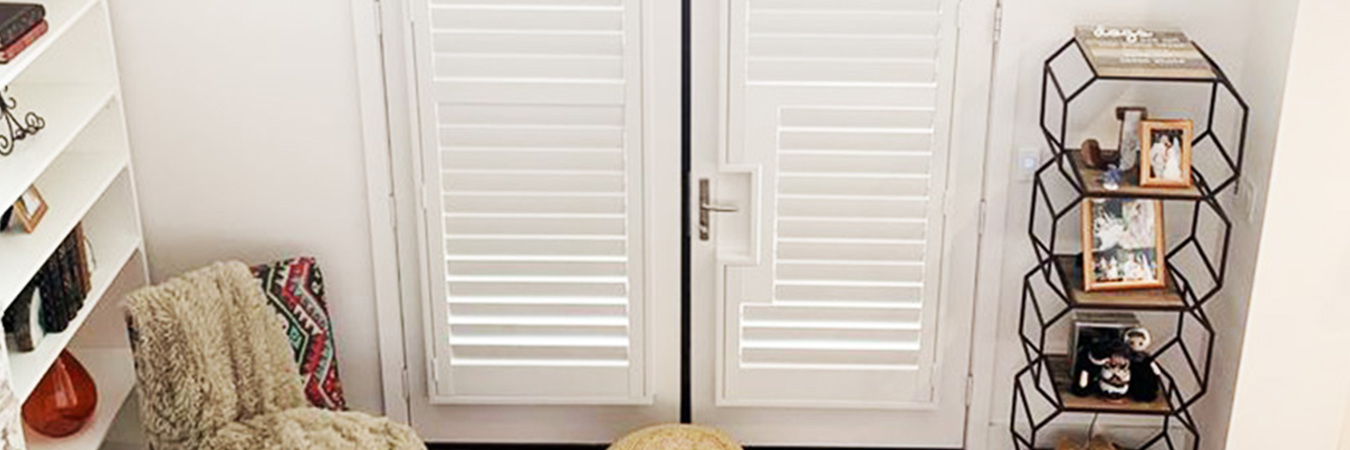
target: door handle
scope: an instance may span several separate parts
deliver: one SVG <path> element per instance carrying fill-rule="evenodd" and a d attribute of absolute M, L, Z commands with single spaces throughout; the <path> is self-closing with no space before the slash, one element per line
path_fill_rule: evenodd
<path fill-rule="evenodd" d="M 703 178 L 699 180 L 699 236 L 701 241 L 708 241 L 710 238 L 711 222 L 711 213 L 715 212 L 722 213 L 730 213 L 739 212 L 739 207 L 732 205 L 719 205 L 711 203 L 710 183 L 708 178 Z"/>

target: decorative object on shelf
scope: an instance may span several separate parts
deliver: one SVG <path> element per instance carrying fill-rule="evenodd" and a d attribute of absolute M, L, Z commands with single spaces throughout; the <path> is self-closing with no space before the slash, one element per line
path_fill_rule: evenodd
<path fill-rule="evenodd" d="M 14 59 L 48 31 L 49 27 L 48 22 L 44 20 L 40 22 L 29 30 L 17 41 L 0 49 L 0 64 L 6 64 Z"/>
<path fill-rule="evenodd" d="M 77 225 L 61 244 L 39 272 L 36 279 L 42 292 L 42 302 L 39 308 L 40 322 L 43 329 L 49 333 L 58 333 L 64 331 L 83 307 L 85 299 L 91 288 L 89 267 L 84 243 L 86 239 L 81 225 Z"/>
<path fill-rule="evenodd" d="M 0 3 L 0 49 L 7 49 L 24 40 L 36 27 L 45 22 L 45 8 L 42 4 L 30 3 Z"/>
<path fill-rule="evenodd" d="M 1085 291 L 1163 287 L 1165 272 L 1162 211 L 1161 201 L 1155 200 L 1119 198 L 1088 198 L 1082 205 Z"/>
<path fill-rule="evenodd" d="M 30 186 L 15 202 L 13 206 L 13 218 L 21 225 L 25 232 L 32 233 L 44 217 L 48 209 L 47 203 L 35 186 Z"/>
<path fill-rule="evenodd" d="M 1102 187 L 1109 191 L 1113 191 L 1118 190 L 1122 181 L 1122 172 L 1114 165 L 1110 165 L 1103 174 L 1102 179 Z"/>
<path fill-rule="evenodd" d="M 1130 330 L 1142 330 L 1139 320 L 1134 314 L 1126 312 L 1079 312 L 1074 314 L 1074 331 L 1070 337 L 1072 380 L 1071 392 L 1080 396 L 1091 396 L 1098 395 L 1115 399 L 1124 398 L 1128 392 L 1131 374 L 1129 369 L 1131 350 L 1127 335 Z"/>
<path fill-rule="evenodd" d="M 1187 187 L 1192 186 L 1191 167 L 1191 157 L 1193 128 L 1191 120 L 1146 120 L 1141 123 L 1141 140 L 1148 148 L 1147 155 L 1141 155 L 1140 170 L 1140 186 Z"/>
<path fill-rule="evenodd" d="M 45 119 L 34 112 L 30 111 L 22 115 L 23 119 L 21 122 L 15 111 L 18 106 L 18 101 L 8 94 L 8 86 L 0 96 L 0 119 L 5 123 L 8 135 L 0 135 L 0 156 L 8 155 L 12 153 L 17 142 L 37 133 L 45 127 Z"/>
<path fill-rule="evenodd" d="M 39 321 L 40 314 L 41 294 L 36 284 L 30 282 L 6 309 L 3 316 L 3 325 L 7 343 L 10 347 L 19 352 L 29 352 L 34 350 L 44 334 Z"/>
<path fill-rule="evenodd" d="M 338 411 L 346 409 L 343 386 L 339 377 L 337 355 L 331 324 L 325 301 L 323 274 L 313 257 L 299 257 L 251 267 L 251 272 L 260 281 L 268 302 L 277 316 L 285 325 L 287 338 L 295 357 L 304 385 L 304 391 L 311 404 L 316 407 Z"/>
<path fill-rule="evenodd" d="M 22 409 L 23 420 L 31 429 L 47 436 L 62 437 L 70 435 L 78 431 L 92 418 L 98 403 L 97 389 L 91 376 L 81 363 L 67 351 L 63 350 L 55 362 L 43 377 L 25 402 Z"/>
<path fill-rule="evenodd" d="M 1131 381 L 1128 395 L 1131 400 L 1141 402 L 1151 402 L 1157 399 L 1161 376 L 1161 370 L 1157 367 L 1153 357 L 1148 350 L 1152 342 L 1152 337 L 1146 328 L 1136 327 L 1125 331 L 1124 338 L 1129 348 L 1130 368 L 1131 372 L 1130 377 Z"/>
<path fill-rule="evenodd" d="M 1086 139 L 1080 146 L 1083 161 L 1086 167 L 1097 169 L 1102 169 L 1106 168 L 1107 164 L 1102 158 L 1102 150 L 1097 139 Z"/>
<path fill-rule="evenodd" d="M 1164 30 L 1097 25 L 1076 27 L 1075 37 L 1097 76 L 1104 78 L 1131 77 L 1183 79 L 1213 79 L 1217 75 L 1208 60 L 1182 31 Z"/>
<path fill-rule="evenodd" d="M 1142 121 L 1147 119 L 1147 108 L 1134 106 L 1116 108 L 1116 117 L 1121 123 L 1117 150 L 1120 154 L 1120 160 L 1118 165 L 1122 171 L 1130 171 L 1136 167 L 1141 152 L 1140 129 Z"/>

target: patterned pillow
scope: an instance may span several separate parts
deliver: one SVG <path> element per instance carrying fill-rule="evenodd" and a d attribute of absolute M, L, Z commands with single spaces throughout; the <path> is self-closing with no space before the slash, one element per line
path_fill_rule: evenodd
<path fill-rule="evenodd" d="M 305 394 L 314 406 L 331 410 L 346 410 L 346 405 L 339 376 L 337 359 L 330 321 L 326 306 L 321 271 L 312 257 L 300 257 L 250 268 L 254 275 L 260 280 L 269 303 L 286 325 L 286 334 L 293 350 L 304 382 Z"/>

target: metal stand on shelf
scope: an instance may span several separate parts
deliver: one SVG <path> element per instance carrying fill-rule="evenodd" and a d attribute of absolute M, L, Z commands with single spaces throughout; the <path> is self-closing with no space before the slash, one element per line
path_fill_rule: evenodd
<path fill-rule="evenodd" d="M 1232 223 L 1217 197 L 1229 187 L 1236 191 L 1245 147 L 1249 108 L 1219 66 L 1201 49 L 1215 76 L 1204 78 L 1116 77 L 1100 76 L 1077 41 L 1069 40 L 1044 62 L 1039 125 L 1054 156 L 1035 172 L 1028 232 L 1038 264 L 1024 275 L 1019 322 L 1019 339 L 1027 365 L 1014 377 L 1010 432 L 1018 450 L 1049 448 L 1048 430 L 1057 423 L 1073 427 L 1073 414 L 1120 414 L 1157 417 L 1159 430 L 1138 443 L 1137 449 L 1183 449 L 1188 435 L 1191 449 L 1199 449 L 1199 428 L 1190 410 L 1208 390 L 1215 330 L 1203 307 L 1224 287 Z M 1072 106 L 1089 88 L 1112 83 L 1184 83 L 1208 89 L 1208 111 L 1194 123 L 1200 131 L 1193 140 L 1193 148 L 1212 148 L 1219 162 L 1207 175 L 1198 167 L 1192 168 L 1193 189 L 1106 188 L 1083 163 L 1077 150 L 1066 147 Z M 1084 290 L 1080 255 L 1057 247 L 1056 235 L 1075 222 L 1062 223 L 1084 200 L 1105 197 L 1158 199 L 1189 210 L 1189 230 L 1185 238 L 1171 244 L 1166 253 L 1166 288 L 1138 291 L 1119 291 L 1104 295 Z M 1117 402 L 1074 396 L 1069 392 L 1070 372 L 1067 355 L 1047 353 L 1046 338 L 1052 326 L 1068 324 L 1074 310 L 1131 310 L 1175 317 L 1175 332 L 1152 352 L 1162 375 L 1159 399 L 1151 403 Z M 1232 153 L 1215 130 L 1217 106 L 1222 98 L 1235 106 L 1236 147 Z M 1079 58 L 1087 76 L 1069 92 L 1059 68 Z M 1052 194 L 1070 194 L 1069 200 L 1056 203 Z M 1059 106 L 1057 124 L 1047 109 Z M 1068 189 L 1050 190 L 1051 183 Z"/>
<path fill-rule="evenodd" d="M 14 97 L 8 94 L 8 88 L 5 88 L 4 92 L 0 94 L 0 118 L 7 127 L 7 134 L 0 134 L 0 156 L 6 156 L 12 153 L 16 142 L 36 133 L 45 127 L 45 119 L 31 111 L 23 114 L 22 122 L 16 114 L 18 103 Z"/>

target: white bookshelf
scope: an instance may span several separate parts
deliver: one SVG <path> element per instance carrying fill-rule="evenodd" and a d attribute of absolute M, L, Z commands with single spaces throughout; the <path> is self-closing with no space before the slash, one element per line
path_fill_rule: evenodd
<path fill-rule="evenodd" d="M 0 157 L 0 205 L 9 205 L 31 185 L 36 185 L 48 203 L 49 211 L 31 235 L 15 229 L 0 233 L 0 306 L 8 306 L 70 231 L 81 223 L 93 249 L 92 288 L 84 306 L 65 332 L 45 335 L 32 352 L 6 352 L 13 390 L 25 400 L 62 350 L 69 349 L 93 375 L 99 396 L 95 419 L 71 437 L 49 438 L 27 429 L 24 437 L 31 449 L 98 449 L 134 387 L 135 377 L 120 305 L 125 294 L 148 283 L 141 227 L 107 5 L 106 0 L 36 0 L 46 7 L 49 31 L 11 63 L 0 66 L 0 85 L 18 102 L 17 113 L 35 111 L 46 120 L 46 129 L 15 144 L 12 155 Z"/>

